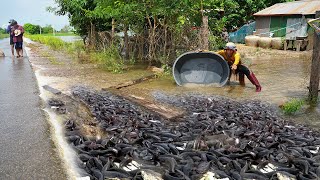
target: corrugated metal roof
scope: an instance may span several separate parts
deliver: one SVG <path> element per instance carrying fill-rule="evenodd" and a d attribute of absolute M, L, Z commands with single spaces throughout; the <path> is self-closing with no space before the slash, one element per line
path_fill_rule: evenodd
<path fill-rule="evenodd" d="M 304 15 L 315 14 L 315 12 L 320 10 L 320 0 L 311 0 L 307 1 L 298 1 L 283 3 L 279 3 L 265 9 L 254 14 L 254 16 L 266 16 L 285 15 Z"/>

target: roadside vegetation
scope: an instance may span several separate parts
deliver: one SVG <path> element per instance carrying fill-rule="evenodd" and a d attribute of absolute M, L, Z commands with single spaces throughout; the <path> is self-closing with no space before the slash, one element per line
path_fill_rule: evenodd
<path fill-rule="evenodd" d="M 214 0 L 201 0 L 197 1 L 189 0 L 181 1 L 169 0 L 147 1 L 139 1 L 135 0 L 131 1 L 120 0 L 114 1 L 104 0 L 98 1 L 90 0 L 86 1 L 80 0 L 55 0 L 57 7 L 49 7 L 48 10 L 58 15 L 68 15 L 72 28 L 66 27 L 60 32 L 68 32 L 73 31 L 83 38 L 83 45 L 80 49 L 75 49 L 77 53 L 80 57 L 85 57 L 82 61 L 104 63 L 109 71 L 120 72 L 124 70 L 126 65 L 141 64 L 145 64 L 149 66 L 166 67 L 171 67 L 175 59 L 181 54 L 185 52 L 200 49 L 216 50 L 222 48 L 226 42 L 220 37 L 224 28 L 229 32 L 233 31 L 253 19 L 253 13 L 279 2 L 293 1 L 291 0 L 264 0 L 256 1 Z M 25 24 L 25 30 L 31 34 L 39 34 L 41 30 L 45 34 L 53 34 L 54 29 L 50 26 L 42 27 L 30 24 Z M 39 41 L 50 44 L 55 49 L 68 49 L 79 45 L 68 45 L 57 42 L 51 40 L 38 38 Z"/>
<path fill-rule="evenodd" d="M 81 0 L 55 0 L 57 7 L 47 9 L 59 15 L 68 15 L 70 18 L 70 22 L 77 34 L 85 39 L 85 48 L 92 52 L 92 51 L 105 53 L 110 51 L 120 53 L 113 56 L 111 61 L 120 61 L 114 64 L 121 64 L 129 62 L 142 63 L 159 67 L 166 66 L 171 66 L 176 58 L 182 53 L 200 48 L 204 48 L 210 50 L 216 50 L 222 48 L 225 42 L 221 39 L 221 33 L 225 27 L 228 32 L 234 31 L 252 19 L 255 12 L 279 2 L 292 1 L 290 0 L 262 0 L 256 1 L 214 0 L 203 0 L 195 1 L 191 0 L 179 1 L 172 0 L 140 1 L 135 0 L 131 1 L 121 0 L 114 1 L 104 0 L 98 1 L 90 0 L 85 2 Z M 105 57 L 99 56 L 99 60 Z"/>
<path fill-rule="evenodd" d="M 76 41 L 71 43 L 63 41 L 63 40 L 57 37 L 44 35 L 32 35 L 28 34 L 30 35 L 25 35 L 33 41 L 38 42 L 47 46 L 54 50 L 64 51 L 70 55 L 74 57 L 81 63 L 94 63 L 101 64 L 102 68 L 115 73 L 119 73 L 123 72 L 124 68 L 124 62 L 122 58 L 117 50 L 117 48 L 113 47 L 105 48 L 104 51 L 87 51 L 82 41 Z M 55 59 L 49 59 L 52 64 L 59 64 Z"/>
<path fill-rule="evenodd" d="M 9 34 L 6 33 L 5 30 L 6 29 L 0 28 L 0 39 L 6 38 L 9 37 Z"/>
<path fill-rule="evenodd" d="M 7 38 L 9 37 L 9 34 L 0 34 L 0 39 Z"/>
<path fill-rule="evenodd" d="M 302 106 L 306 104 L 306 101 L 302 99 L 299 99 L 296 98 L 292 99 L 288 101 L 281 106 L 282 111 L 283 109 L 284 114 L 288 115 L 292 115 L 294 114 L 302 108 Z"/>

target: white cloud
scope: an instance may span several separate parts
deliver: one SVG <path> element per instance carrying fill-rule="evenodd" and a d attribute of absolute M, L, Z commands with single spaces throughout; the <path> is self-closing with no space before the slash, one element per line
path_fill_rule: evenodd
<path fill-rule="evenodd" d="M 52 13 L 46 11 L 46 8 L 50 6 L 55 6 L 54 0 L 11 0 L 9 1 L 3 1 L 1 2 L 0 11 L 0 25 L 7 24 L 8 20 L 11 19 L 15 19 L 20 24 L 28 23 L 37 24 L 43 26 L 51 24 L 52 25 L 58 30 L 59 30 L 64 26 L 68 24 L 69 24 L 68 19 L 66 16 L 56 16 Z"/>

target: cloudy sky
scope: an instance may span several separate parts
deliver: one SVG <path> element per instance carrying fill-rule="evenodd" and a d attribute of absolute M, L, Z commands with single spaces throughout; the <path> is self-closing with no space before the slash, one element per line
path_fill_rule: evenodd
<path fill-rule="evenodd" d="M 37 24 L 43 26 L 48 25 L 52 25 L 56 30 L 60 30 L 64 25 L 69 25 L 68 18 L 65 16 L 57 16 L 52 13 L 46 11 L 47 6 L 55 6 L 54 0 L 1 0 L 0 7 L 0 26 L 5 28 L 10 19 L 15 19 L 18 23 L 22 25 L 26 23 Z"/>

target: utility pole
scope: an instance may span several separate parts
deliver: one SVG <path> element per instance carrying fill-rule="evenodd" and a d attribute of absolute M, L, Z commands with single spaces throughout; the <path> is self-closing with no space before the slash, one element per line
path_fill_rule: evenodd
<path fill-rule="evenodd" d="M 320 64 L 320 36 L 318 35 L 317 34 L 315 29 L 314 35 L 314 39 L 313 52 L 311 68 L 310 82 L 309 89 L 309 101 L 312 103 L 317 103 L 318 99 L 319 83 Z M 319 18 L 320 16 L 320 11 L 317 11 L 316 13 L 316 17 L 314 18 Z"/>

